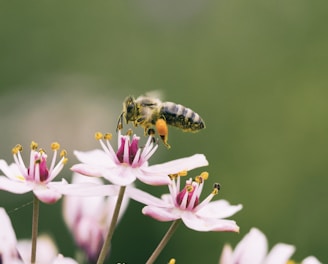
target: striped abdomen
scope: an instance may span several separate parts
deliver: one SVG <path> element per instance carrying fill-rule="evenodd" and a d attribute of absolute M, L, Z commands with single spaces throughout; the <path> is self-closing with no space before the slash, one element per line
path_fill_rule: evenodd
<path fill-rule="evenodd" d="M 173 103 L 171 102 L 163 102 L 162 105 L 160 112 L 160 115 L 163 116 L 167 124 L 177 127 L 185 131 L 188 131 L 195 132 L 201 129 L 205 128 L 205 126 L 204 122 L 200 116 L 197 113 L 190 109 L 182 105 Z"/>

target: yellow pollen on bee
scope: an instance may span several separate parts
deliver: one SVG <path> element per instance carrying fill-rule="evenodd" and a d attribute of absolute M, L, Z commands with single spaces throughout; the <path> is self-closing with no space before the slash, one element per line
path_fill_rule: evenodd
<path fill-rule="evenodd" d="M 57 142 L 53 142 L 51 145 L 51 149 L 54 151 L 61 149 L 60 148 L 60 144 Z"/>
<path fill-rule="evenodd" d="M 111 140 L 112 138 L 112 134 L 111 133 L 107 133 L 104 135 L 104 139 L 107 140 Z"/>
<path fill-rule="evenodd" d="M 37 143 L 34 141 L 32 141 L 30 145 L 31 150 L 36 150 L 38 147 L 38 143 Z"/>
<path fill-rule="evenodd" d="M 17 144 L 12 150 L 12 154 L 17 154 L 17 153 L 22 151 L 23 149 L 21 145 L 19 144 Z"/>
<path fill-rule="evenodd" d="M 102 139 L 103 138 L 103 134 L 100 132 L 96 132 L 95 135 L 95 139 L 98 140 Z"/>

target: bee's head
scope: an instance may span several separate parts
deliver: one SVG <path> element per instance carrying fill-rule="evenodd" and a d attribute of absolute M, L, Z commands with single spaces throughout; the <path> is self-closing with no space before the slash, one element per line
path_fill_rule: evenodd
<path fill-rule="evenodd" d="M 130 121 L 135 121 L 137 116 L 137 106 L 133 97 L 130 96 L 126 98 L 123 103 L 123 111 L 126 123 L 127 123 Z"/>

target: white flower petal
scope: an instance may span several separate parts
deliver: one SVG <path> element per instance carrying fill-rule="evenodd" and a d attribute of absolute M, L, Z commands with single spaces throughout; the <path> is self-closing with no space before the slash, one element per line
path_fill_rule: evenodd
<path fill-rule="evenodd" d="M 132 199 L 137 201 L 146 205 L 151 205 L 161 207 L 172 207 L 172 206 L 161 199 L 158 198 L 148 193 L 133 187 L 128 187 L 126 190 L 127 195 Z"/>
<path fill-rule="evenodd" d="M 74 151 L 74 153 L 78 160 L 82 163 L 90 164 L 100 166 L 114 166 L 115 164 L 114 160 L 110 158 L 110 156 L 104 152 L 105 151 L 98 149 L 94 149 L 96 150 L 86 151 L 87 152 L 79 151 Z"/>
<path fill-rule="evenodd" d="M 189 212 L 185 211 L 182 215 L 181 217 L 186 226 L 191 229 L 198 231 L 204 231 L 202 232 L 211 231 L 222 231 L 239 232 L 239 228 L 236 224 L 235 221 L 223 219 L 205 218 L 197 217 L 193 212 Z"/>
<path fill-rule="evenodd" d="M 208 162 L 203 154 L 196 154 L 189 157 L 178 159 L 164 163 L 143 168 L 143 171 L 152 176 L 159 175 L 165 175 L 177 173 L 183 171 L 187 171 L 200 167 L 207 166 Z"/>
<path fill-rule="evenodd" d="M 60 182 L 52 182 L 48 183 L 48 187 L 63 195 L 82 196 L 108 196 L 117 195 L 118 193 L 118 187 L 113 185 L 107 185 L 95 183 L 87 183 L 89 182 L 81 183 L 76 183 L 68 184 L 64 179 Z M 98 178 L 93 178 L 96 179 Z"/>
<path fill-rule="evenodd" d="M 49 204 L 57 202 L 61 197 L 62 195 L 55 190 L 56 189 L 51 189 L 46 186 L 39 184 L 41 185 L 35 185 L 35 187 L 33 189 L 34 194 L 36 195 L 39 200 L 45 203 Z"/>
<path fill-rule="evenodd" d="M 321 263 L 317 258 L 313 256 L 310 256 L 306 258 L 300 263 L 303 264 L 321 264 Z"/>
<path fill-rule="evenodd" d="M 134 169 L 128 166 L 120 165 L 109 170 L 103 171 L 103 174 L 101 175 L 114 184 L 122 186 L 126 186 L 132 184 L 136 179 L 136 177 L 137 169 Z"/>
<path fill-rule="evenodd" d="M 6 212 L 3 208 L 0 208 L 0 221 L 1 225 L 0 232 L 0 257 L 1 263 L 16 263 L 15 260 L 18 260 L 18 256 L 17 252 L 16 247 L 17 242 L 15 233 L 11 222 L 9 217 Z"/>
<path fill-rule="evenodd" d="M 63 255 L 59 254 L 56 259 L 51 263 L 54 264 L 78 264 L 78 262 L 71 258 L 65 257 Z"/>
<path fill-rule="evenodd" d="M 4 190 L 12 193 L 21 194 L 31 191 L 33 187 L 32 186 L 32 185 L 24 181 L 17 181 L 11 180 L 5 177 L 1 176 L 0 177 L 0 190 Z"/>
<path fill-rule="evenodd" d="M 232 262 L 233 256 L 233 252 L 232 247 L 228 244 L 224 245 L 220 258 L 219 263 L 220 264 L 235 264 Z"/>
<path fill-rule="evenodd" d="M 147 215 L 159 221 L 163 221 L 164 222 L 168 221 L 172 221 L 180 218 L 178 211 L 171 208 L 163 208 L 152 206 L 146 206 L 142 209 L 142 213 L 145 215 Z"/>
<path fill-rule="evenodd" d="M 167 185 L 170 184 L 171 181 L 167 174 L 163 175 L 149 175 L 141 172 L 141 173 L 136 174 L 136 177 L 141 181 L 144 183 L 155 186 L 163 185 Z"/>
<path fill-rule="evenodd" d="M 230 205 L 229 201 L 223 200 L 216 200 L 218 201 L 213 201 L 209 203 L 196 212 L 196 216 L 197 215 L 201 217 L 214 218 L 225 218 L 229 217 L 233 215 L 237 212 L 242 209 L 242 205 Z"/>
<path fill-rule="evenodd" d="M 17 177 L 21 175 L 22 174 L 19 169 L 16 163 L 13 163 L 10 165 L 9 166 L 5 160 L 0 160 L 0 170 L 9 178 L 13 180 L 17 180 Z"/>
<path fill-rule="evenodd" d="M 233 255 L 233 263 L 248 264 L 250 263 L 255 264 L 263 264 L 263 261 L 267 253 L 268 244 L 265 235 L 259 230 L 255 228 L 252 228 L 249 233 L 245 235 L 243 239 L 239 242 L 234 251 Z"/>
<path fill-rule="evenodd" d="M 98 165 L 94 165 L 81 163 L 80 164 L 76 164 L 71 167 L 71 170 L 77 173 L 79 173 L 87 176 L 100 177 L 102 176 L 104 169 L 104 168 Z"/>
<path fill-rule="evenodd" d="M 271 250 L 263 263 L 266 264 L 285 264 L 290 259 L 293 254 L 295 250 L 295 246 L 282 243 L 278 243 L 280 244 L 276 244 Z"/>

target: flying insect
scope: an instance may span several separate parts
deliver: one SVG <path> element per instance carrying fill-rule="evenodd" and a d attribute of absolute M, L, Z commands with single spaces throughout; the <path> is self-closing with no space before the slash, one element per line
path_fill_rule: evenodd
<path fill-rule="evenodd" d="M 202 118 L 194 111 L 182 105 L 171 102 L 163 102 L 156 98 L 149 96 L 140 96 L 136 99 L 131 96 L 127 96 L 123 103 L 123 109 L 118 122 L 117 129 L 123 128 L 123 118 L 126 123 L 132 122 L 136 126 L 140 126 L 144 128 L 145 135 L 154 132 L 152 128 L 154 125 L 165 146 L 169 148 L 168 139 L 168 129 L 167 124 L 178 128 L 185 132 L 197 132 L 200 130 L 205 128 L 205 124 Z"/>

